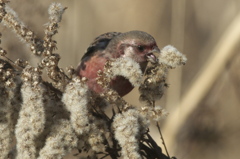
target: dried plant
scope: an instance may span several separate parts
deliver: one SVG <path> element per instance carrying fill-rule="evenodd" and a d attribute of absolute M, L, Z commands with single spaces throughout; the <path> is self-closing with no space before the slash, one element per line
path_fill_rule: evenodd
<path fill-rule="evenodd" d="M 63 69 L 59 68 L 58 63 L 61 57 L 53 51 L 56 49 L 56 42 L 52 38 L 57 32 L 58 27 L 65 9 L 60 3 L 52 3 L 48 10 L 49 14 L 49 21 L 45 27 L 45 37 L 42 39 L 38 38 L 34 32 L 21 22 L 17 15 L 11 8 L 7 6 L 7 0 L 0 0 L 0 22 L 15 32 L 19 38 L 28 45 L 33 54 L 40 56 L 42 60 L 37 67 L 33 67 L 20 59 L 14 62 L 7 58 L 7 53 L 4 49 L 0 48 L 0 130 L 0 158 L 17 158 L 21 159 L 48 158 L 62 158 L 76 148 L 80 152 L 74 155 L 80 158 L 104 158 L 109 157 L 115 159 L 121 157 L 134 159 L 147 158 L 170 159 L 169 154 L 165 155 L 149 133 L 150 120 L 155 121 L 164 144 L 164 142 L 158 122 L 168 114 L 163 108 L 155 105 L 155 101 L 161 98 L 167 86 L 166 79 L 168 70 L 186 63 L 186 57 L 171 46 L 164 47 L 158 57 L 158 63 L 150 63 L 145 73 L 141 71 L 139 64 L 128 58 L 121 58 L 107 62 L 103 71 L 99 71 L 97 81 L 106 90 L 101 94 L 96 94 L 90 91 L 86 84 L 87 79 L 78 77 L 74 74 L 73 67 L 68 70 L 69 74 L 64 73 Z M 137 107 L 128 103 L 115 91 L 108 87 L 110 79 L 117 75 L 126 77 L 135 86 L 139 86 L 140 96 L 140 100 L 145 103 L 143 107 Z M 42 79 L 42 71 L 46 70 L 50 81 Z M 106 114 L 105 110 L 106 106 L 112 108 L 112 114 Z M 16 145 L 11 144 L 16 138 Z"/>

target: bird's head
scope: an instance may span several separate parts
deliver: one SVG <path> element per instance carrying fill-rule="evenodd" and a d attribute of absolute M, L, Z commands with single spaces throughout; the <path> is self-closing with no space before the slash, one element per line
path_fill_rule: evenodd
<path fill-rule="evenodd" d="M 107 48 L 112 53 L 114 58 L 121 57 L 129 57 L 133 59 L 135 61 L 139 63 L 144 65 L 145 64 L 149 61 L 153 62 L 151 63 L 156 63 L 157 61 L 157 57 L 153 54 L 157 53 L 161 53 L 157 45 L 155 40 L 152 36 L 145 32 L 139 31 L 131 31 L 129 32 L 123 33 L 111 40 Z"/>

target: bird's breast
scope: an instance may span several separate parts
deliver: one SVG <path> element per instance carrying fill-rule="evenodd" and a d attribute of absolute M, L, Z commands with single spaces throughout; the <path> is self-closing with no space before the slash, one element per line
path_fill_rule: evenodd
<path fill-rule="evenodd" d="M 101 93 L 103 90 L 101 86 L 97 84 L 96 78 L 98 77 L 98 72 L 99 70 L 103 70 L 105 64 L 107 60 L 105 58 L 97 56 L 93 56 L 92 58 L 87 61 L 86 61 L 83 63 L 84 67 L 84 69 L 80 69 L 80 77 L 86 77 L 88 79 L 87 83 L 89 88 L 95 92 L 97 93 Z"/>
<path fill-rule="evenodd" d="M 105 57 L 97 56 L 93 56 L 92 58 L 87 61 L 86 61 L 81 65 L 84 65 L 84 69 L 81 69 L 80 67 L 80 75 L 81 77 L 85 77 L 88 79 L 87 83 L 89 88 L 93 91 L 97 93 L 101 93 L 104 91 L 102 87 L 97 83 L 96 79 L 98 76 L 98 71 L 101 70 L 103 71 L 104 67 L 105 64 L 107 60 Z M 117 91 L 120 96 L 123 96 L 130 92 L 133 88 L 132 84 L 129 81 L 129 80 L 121 76 L 117 76 L 112 79 L 109 85 L 110 85 L 110 87 L 116 91 Z"/>
<path fill-rule="evenodd" d="M 117 76 L 113 79 L 112 80 L 110 84 L 110 87 L 116 91 L 117 91 L 120 96 L 123 96 L 127 94 L 134 88 L 132 84 L 129 81 L 129 80 L 124 77 L 120 76 Z"/>

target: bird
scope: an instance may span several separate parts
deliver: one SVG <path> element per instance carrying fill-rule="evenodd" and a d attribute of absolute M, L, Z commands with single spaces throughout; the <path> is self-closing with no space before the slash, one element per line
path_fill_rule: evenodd
<path fill-rule="evenodd" d="M 117 32 L 109 32 L 102 34 L 93 40 L 93 41 L 87 49 L 80 62 L 76 69 L 76 74 L 81 77 L 85 77 L 87 80 L 87 84 L 90 90 L 98 94 L 103 93 L 104 89 L 97 83 L 96 79 L 98 76 L 98 70 L 103 71 L 105 65 L 108 60 L 120 58 L 126 58 L 126 57 L 130 58 L 139 64 L 143 73 L 145 71 L 148 62 L 156 63 L 159 59 L 153 54 L 160 53 L 160 49 L 159 49 L 155 40 L 151 35 L 143 31 L 133 30 L 134 31 L 123 32 L 125 33 Z M 121 76 L 117 76 L 111 80 L 109 86 L 118 93 L 121 97 L 129 93 L 134 87 L 126 78 Z"/>

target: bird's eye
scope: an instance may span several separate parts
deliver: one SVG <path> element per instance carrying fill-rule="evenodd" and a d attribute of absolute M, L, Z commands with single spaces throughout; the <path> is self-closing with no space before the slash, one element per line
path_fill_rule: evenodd
<path fill-rule="evenodd" d="M 145 46 L 139 45 L 137 47 L 140 52 L 143 52 L 145 48 L 143 47 Z"/>

